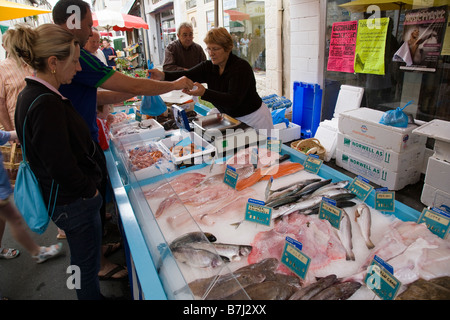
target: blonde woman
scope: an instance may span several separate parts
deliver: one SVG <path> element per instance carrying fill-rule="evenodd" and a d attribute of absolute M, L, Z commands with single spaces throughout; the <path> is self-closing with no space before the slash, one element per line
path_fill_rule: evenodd
<path fill-rule="evenodd" d="M 167 71 L 163 72 L 155 69 L 149 71 L 154 79 L 165 80 L 177 79 L 178 77 L 185 76 L 194 81 L 194 85 L 198 88 L 194 90 L 183 90 L 188 94 L 201 97 L 204 100 L 211 102 L 219 111 L 237 119 L 256 129 L 264 129 L 268 130 L 273 129 L 273 124 L 271 114 L 269 110 L 263 103 L 256 90 L 256 82 L 252 68 L 247 61 L 238 57 L 232 53 L 233 45 L 233 40 L 228 31 L 224 27 L 210 29 L 207 34 L 204 40 L 206 48 L 211 60 L 205 61 L 186 71 Z M 207 83 L 207 89 L 200 83 Z"/>
<path fill-rule="evenodd" d="M 71 264 L 79 268 L 81 279 L 77 293 L 78 299 L 102 299 L 99 286 L 98 272 L 100 267 L 101 242 L 102 236 L 99 211 L 103 201 L 97 189 L 101 179 L 101 171 L 93 157 L 96 147 L 92 140 L 88 126 L 69 101 L 59 93 L 58 88 L 63 84 L 69 84 L 76 73 L 81 70 L 79 61 L 80 53 L 80 45 L 72 33 L 56 24 L 44 24 L 35 29 L 25 26 L 18 26 L 15 30 L 11 30 L 11 46 L 14 57 L 19 61 L 24 61 L 36 70 L 36 76 L 26 78 L 26 87 L 19 95 L 16 108 L 15 121 L 17 134 L 20 142 L 26 144 L 26 152 L 31 168 L 40 182 L 44 197 L 48 204 L 53 179 L 59 186 L 54 213 L 52 219 L 57 226 L 65 231 L 71 254 Z M 51 202 L 56 201 L 52 196 Z"/>

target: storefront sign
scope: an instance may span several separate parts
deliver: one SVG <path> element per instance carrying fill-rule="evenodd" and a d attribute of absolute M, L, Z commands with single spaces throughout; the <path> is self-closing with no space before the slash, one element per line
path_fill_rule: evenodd
<path fill-rule="evenodd" d="M 376 18 L 374 19 L 366 19 L 358 21 L 358 29 L 356 43 L 354 65 L 354 69 L 356 73 L 360 73 L 384 75 L 385 73 L 385 57 L 386 39 L 389 21 L 389 18 Z"/>
<path fill-rule="evenodd" d="M 292 271 L 300 277 L 300 278 L 305 279 L 310 263 L 310 258 L 304 254 L 301 250 L 302 248 L 302 244 L 294 239 L 290 238 L 291 237 L 286 237 L 286 241 L 284 249 L 282 255 L 281 262 L 285 265 Z"/>
<path fill-rule="evenodd" d="M 444 239 L 447 237 L 450 227 L 450 215 L 442 210 L 433 207 L 432 209 L 424 208 L 417 222 L 419 224 L 425 222 L 429 230 L 438 236 Z"/>
<path fill-rule="evenodd" d="M 346 21 L 344 22 L 337 22 L 333 23 L 330 37 L 329 58 L 328 57 L 327 71 L 333 71 L 354 73 L 354 62 L 356 38 L 358 22 L 356 21 Z"/>

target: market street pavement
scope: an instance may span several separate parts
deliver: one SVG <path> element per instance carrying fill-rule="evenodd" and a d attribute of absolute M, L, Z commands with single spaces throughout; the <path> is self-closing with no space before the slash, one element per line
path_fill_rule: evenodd
<path fill-rule="evenodd" d="M 66 284 L 71 274 L 67 273 L 67 269 L 70 264 L 70 251 L 66 240 L 56 240 L 57 226 L 51 221 L 45 233 L 41 235 L 31 232 L 33 237 L 38 244 L 47 246 L 59 242 L 63 243 L 63 251 L 62 255 L 47 261 L 41 264 L 37 264 L 25 250 L 12 238 L 7 224 L 4 236 L 2 242 L 3 247 L 10 247 L 19 249 L 21 253 L 18 258 L 7 260 L 0 260 L 0 297 L 4 297 L 12 300 L 77 300 L 75 289 L 69 289 Z M 103 295 L 107 297 L 130 299 L 130 289 L 128 281 L 113 281 L 100 281 L 101 290 Z M 120 234 L 115 223 L 107 222 L 107 235 L 105 236 L 104 243 L 113 242 L 120 240 Z M 111 261 L 124 266 L 126 266 L 124 250 L 122 248 L 107 258 Z"/>

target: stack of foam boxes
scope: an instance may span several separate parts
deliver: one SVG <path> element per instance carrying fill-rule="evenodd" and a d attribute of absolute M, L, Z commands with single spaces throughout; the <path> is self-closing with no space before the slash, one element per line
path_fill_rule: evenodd
<path fill-rule="evenodd" d="M 412 123 L 406 128 L 399 128 L 378 123 L 384 112 L 367 108 L 354 109 L 340 113 L 338 126 L 339 130 L 336 151 L 336 164 L 351 172 L 369 179 L 374 184 L 393 190 L 399 190 L 410 184 L 414 184 L 420 180 L 425 150 L 426 137 L 411 132 L 418 126 Z"/>
<path fill-rule="evenodd" d="M 421 202 L 427 206 L 436 207 L 446 206 L 445 209 L 450 208 L 450 122 L 437 119 L 435 119 L 414 130 L 418 134 L 434 139 L 434 147 L 433 154 L 429 157 L 425 175 L 425 179 L 421 197 Z"/>

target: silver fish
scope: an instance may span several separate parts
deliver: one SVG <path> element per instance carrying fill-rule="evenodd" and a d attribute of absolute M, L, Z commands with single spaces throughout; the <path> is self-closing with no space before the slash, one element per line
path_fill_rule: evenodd
<path fill-rule="evenodd" d="M 214 252 L 214 249 L 221 257 L 225 257 L 232 261 L 240 261 L 241 257 L 245 257 L 249 255 L 252 249 L 252 246 L 246 245 L 232 244 L 216 243 L 212 243 L 202 241 L 198 242 L 192 242 L 185 245 L 193 248 L 206 250 L 209 251 Z"/>
<path fill-rule="evenodd" d="M 321 181 L 321 179 L 309 179 L 296 182 L 276 189 L 275 190 L 271 190 L 272 181 L 269 179 L 268 183 L 266 187 L 266 192 L 265 196 L 266 202 L 268 202 L 279 196 L 285 196 L 301 190 L 303 188 L 309 184 L 316 182 Z M 294 190 L 294 192 L 291 191 Z"/>
<path fill-rule="evenodd" d="M 331 183 L 332 179 L 326 179 L 328 180 L 323 180 L 308 184 L 305 187 L 295 194 L 295 195 L 304 196 L 308 195 L 319 189 L 326 185 Z"/>
<path fill-rule="evenodd" d="M 247 295 L 253 300 L 285 300 L 289 298 L 297 289 L 296 287 L 282 283 L 274 281 L 263 281 L 265 282 L 252 284 L 245 288 L 245 294 L 243 291 L 239 291 L 234 294 L 229 296 L 224 299 L 228 300 L 243 300 L 248 299 Z"/>
<path fill-rule="evenodd" d="M 315 282 L 299 290 L 292 295 L 289 299 L 290 300 L 309 300 L 309 299 L 325 289 L 329 287 L 337 281 L 337 279 L 336 275 L 332 274 L 322 278 Z"/>
<path fill-rule="evenodd" d="M 349 298 L 361 287 L 361 283 L 357 282 L 343 282 L 331 286 L 320 292 L 311 298 L 310 300 L 345 300 Z"/>
<path fill-rule="evenodd" d="M 314 191 L 310 196 L 313 196 L 327 193 L 327 191 L 331 189 L 346 188 L 349 183 L 349 181 L 343 180 L 335 183 L 331 183 L 324 186 Z"/>
<path fill-rule="evenodd" d="M 355 260 L 355 257 L 353 252 L 352 237 L 351 222 L 349 217 L 344 208 L 342 212 L 341 219 L 339 229 L 337 232 L 342 244 L 344 247 L 346 251 L 346 260 Z"/>
<path fill-rule="evenodd" d="M 178 246 L 186 245 L 186 244 L 194 242 L 204 242 L 208 243 L 207 240 L 210 242 L 214 242 L 218 239 L 212 234 L 207 232 L 191 232 L 183 235 L 177 238 L 170 243 L 169 247 L 172 249 Z"/>
<path fill-rule="evenodd" d="M 229 258 L 221 257 L 217 254 L 211 252 L 207 250 L 193 248 L 188 246 L 178 246 L 174 248 L 173 247 L 172 252 L 177 261 L 184 263 L 192 267 L 205 268 L 210 267 L 215 268 L 222 265 L 226 262 L 229 262 Z"/>
<path fill-rule="evenodd" d="M 368 249 L 372 249 L 374 248 L 374 244 L 372 242 L 370 238 L 371 232 L 371 212 L 369 208 L 365 203 L 361 203 L 356 209 L 355 214 L 355 220 L 357 223 L 361 231 L 361 233 L 365 241 L 365 243 Z"/>

